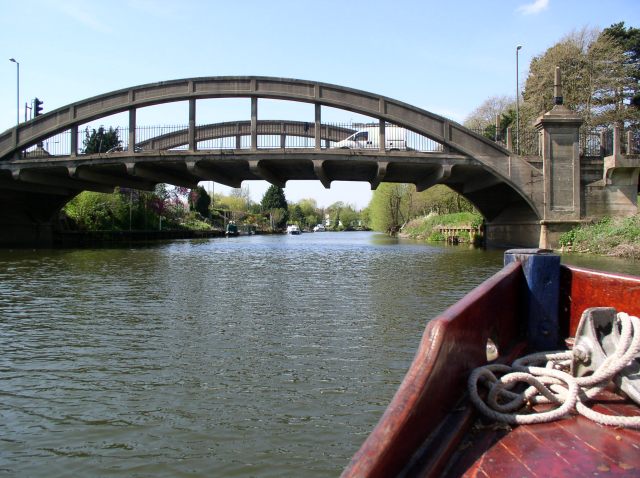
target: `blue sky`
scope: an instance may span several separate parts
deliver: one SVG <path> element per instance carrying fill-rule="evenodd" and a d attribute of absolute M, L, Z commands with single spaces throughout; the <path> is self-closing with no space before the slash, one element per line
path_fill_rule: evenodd
<path fill-rule="evenodd" d="M 520 80 L 525 80 L 531 58 L 542 53 L 569 32 L 586 27 L 602 29 L 622 20 L 628 26 L 640 27 L 640 0 L 573 0 L 345 1 L 323 0 L 318 2 L 246 0 L 241 2 L 181 0 L 170 1 L 135 0 L 93 1 L 67 0 L 1 0 L 0 47 L 6 60 L 0 61 L 0 131 L 13 126 L 16 120 L 16 65 L 8 60 L 15 57 L 20 63 L 20 106 L 36 96 L 44 101 L 45 112 L 91 96 L 134 85 L 187 77 L 229 75 L 261 75 L 315 80 L 356 88 L 398 99 L 460 122 L 489 96 L 515 95 L 515 47 L 520 43 Z M 319 182 L 289 182 L 285 191 L 290 201 L 312 196 L 325 206 L 339 200 L 364 208 L 371 194 L 367 183 L 335 183 L 326 191 Z M 261 104 L 258 116 L 264 119 L 313 119 L 313 108 L 302 105 Z M 186 107 L 176 106 L 150 110 L 138 116 L 139 124 L 187 124 Z M 249 119 L 249 110 L 243 102 L 211 104 L 213 120 Z M 254 199 L 259 201 L 267 185 L 261 182 L 246 182 Z M 323 118 L 333 121 L 350 121 L 351 113 L 342 118 Z"/>

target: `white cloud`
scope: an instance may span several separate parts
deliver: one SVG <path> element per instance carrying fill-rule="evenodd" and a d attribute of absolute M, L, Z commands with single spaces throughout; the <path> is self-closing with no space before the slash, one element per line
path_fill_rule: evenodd
<path fill-rule="evenodd" d="M 534 15 L 539 13 L 548 8 L 549 0 L 534 0 L 533 3 L 525 4 L 517 8 L 517 11 L 525 15 Z"/>

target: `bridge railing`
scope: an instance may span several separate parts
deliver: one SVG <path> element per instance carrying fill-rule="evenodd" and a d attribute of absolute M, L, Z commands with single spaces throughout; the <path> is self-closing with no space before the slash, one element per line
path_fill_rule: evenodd
<path fill-rule="evenodd" d="M 315 149 L 315 124 L 311 122 L 284 122 L 283 121 L 258 121 L 259 130 L 257 147 L 261 149 L 293 148 L 300 149 Z M 241 121 L 197 126 L 197 150 L 222 150 L 249 149 L 251 145 L 250 122 Z M 159 126 L 137 126 L 135 135 L 137 151 L 170 150 L 188 150 L 188 125 L 161 125 Z M 581 127 L 579 145 L 581 156 L 594 157 L 604 157 L 613 154 L 613 128 Z M 33 158 L 55 156 L 70 156 L 72 130 L 68 130 L 52 136 L 25 150 L 22 157 Z M 378 123 L 323 123 L 321 127 L 321 149 L 335 148 L 338 141 L 345 139 L 352 134 L 363 129 L 378 127 Z M 406 150 L 421 152 L 442 152 L 444 148 L 442 144 L 409 130 L 402 129 Z M 526 128 L 519 132 L 519 151 L 521 156 L 541 156 L 539 131 Z M 628 129 L 621 134 L 621 151 L 626 154 L 640 153 L 640 129 Z M 84 154 L 84 141 L 94 128 L 83 127 L 76 130 L 78 149 L 77 155 Z M 129 127 L 112 127 L 117 130 L 120 141 L 120 150 L 128 151 Z M 499 132 L 494 140 L 505 148 L 508 143 L 505 133 Z M 516 149 L 515 138 L 512 138 L 513 149 Z M 391 129 L 395 125 L 387 124 L 386 128 Z M 370 145 L 371 149 L 378 149 L 377 145 Z M 107 153 L 106 146 L 100 153 Z"/>
<path fill-rule="evenodd" d="M 294 148 L 299 149 L 315 149 L 315 123 L 286 121 L 263 120 L 257 122 L 257 148 L 262 149 Z M 251 125 L 249 121 L 232 122 L 200 125 L 196 125 L 196 149 L 201 150 L 230 150 L 251 148 Z M 160 150 L 188 150 L 189 132 L 187 125 L 161 125 L 159 126 L 137 126 L 135 132 L 136 144 L 135 148 L 136 152 Z M 68 130 L 50 137 L 24 150 L 23 157 L 32 158 L 54 156 L 70 156 L 72 134 L 76 134 L 77 155 L 83 155 L 85 140 L 98 127 L 91 126 L 78 127 L 77 131 Z M 401 139 L 396 142 L 397 149 L 420 152 L 441 152 L 445 149 L 442 144 L 418 133 L 386 123 L 385 129 L 387 139 Z M 320 149 L 339 147 L 339 143 L 358 131 L 375 130 L 379 129 L 379 123 L 322 123 L 320 135 L 321 139 Z M 129 128 L 125 126 L 101 126 L 107 130 L 112 127 L 117 132 L 120 143 L 118 148 L 110 149 L 105 145 L 103 149 L 98 143 L 99 153 L 108 153 L 129 150 Z M 377 150 L 379 146 L 377 139 L 373 138 L 368 144 L 364 143 L 362 147 Z"/>
<path fill-rule="evenodd" d="M 581 155 L 593 157 L 605 157 L 614 154 L 614 132 L 613 128 L 591 127 L 592 128 L 584 127 L 580 129 L 580 147 Z M 620 149 L 623 154 L 636 154 L 640 153 L 640 129 L 636 128 L 628 128 L 621 132 L 620 139 Z"/>

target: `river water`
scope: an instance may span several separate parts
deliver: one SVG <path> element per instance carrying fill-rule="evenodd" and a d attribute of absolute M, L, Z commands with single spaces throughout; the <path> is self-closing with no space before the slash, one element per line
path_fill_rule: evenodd
<path fill-rule="evenodd" d="M 371 233 L 318 233 L 295 236 L 257 236 L 199 241 L 178 241 L 145 247 L 34 251 L 0 251 L 0 476 L 228 477 L 271 476 L 337 477 L 377 421 L 409 366 L 427 321 L 502 267 L 502 252 L 453 247 L 445 248 L 395 240 Z"/>

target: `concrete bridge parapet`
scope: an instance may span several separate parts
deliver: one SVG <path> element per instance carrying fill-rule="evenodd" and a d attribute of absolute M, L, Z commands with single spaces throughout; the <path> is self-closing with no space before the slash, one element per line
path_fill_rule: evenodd
<path fill-rule="evenodd" d="M 620 127 L 615 127 L 613 137 L 613 154 L 604 158 L 604 166 L 601 180 L 585 185 L 584 192 L 586 205 L 585 212 L 585 217 L 621 216 L 625 217 L 633 215 L 638 212 L 637 200 L 639 189 L 640 163 L 640 154 L 631 151 L 631 141 L 627 140 L 627 154 L 622 154 L 622 136 Z"/>

